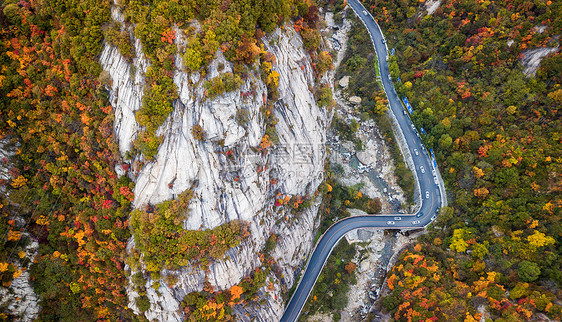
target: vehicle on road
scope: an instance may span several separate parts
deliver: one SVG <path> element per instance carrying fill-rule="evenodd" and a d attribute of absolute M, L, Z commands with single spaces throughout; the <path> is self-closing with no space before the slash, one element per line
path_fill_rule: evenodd
<path fill-rule="evenodd" d="M 426 191 L 425 195 L 427 200 L 428 199 L 429 199 L 430 196 L 429 191 Z"/>
<path fill-rule="evenodd" d="M 400 217 L 394 217 L 394 220 L 399 221 L 403 218 Z"/>
<path fill-rule="evenodd" d="M 436 177 L 434 177 L 434 183 L 437 185 L 439 185 L 438 181 Z"/>
<path fill-rule="evenodd" d="M 417 157 L 419 154 L 418 150 L 416 149 L 414 149 L 414 152 Z"/>
<path fill-rule="evenodd" d="M 406 111 L 404 109 L 403 111 L 403 115 L 406 115 Z"/>
<path fill-rule="evenodd" d="M 436 172 L 435 169 L 432 169 L 432 175 L 435 176 L 436 176 Z"/>
<path fill-rule="evenodd" d="M 435 215 L 431 217 L 431 221 L 434 221 L 436 219 L 436 215 Z"/>
<path fill-rule="evenodd" d="M 366 215 L 362 216 L 353 216 L 339 221 L 329 228 L 319 240 L 302 275 L 301 282 L 297 285 L 280 321 L 285 322 L 296 322 L 304 306 L 330 253 L 338 241 L 349 231 L 363 227 L 375 227 L 379 229 L 394 230 L 405 229 L 403 230 L 422 229 L 428 222 L 425 216 L 432 217 L 432 220 L 436 220 L 435 208 L 446 203 L 446 191 L 441 189 L 441 178 L 435 183 L 439 182 L 439 187 L 431 187 L 431 178 L 418 174 L 425 173 L 425 166 L 428 165 L 429 175 L 433 168 L 438 169 L 435 159 L 429 158 L 428 148 L 422 145 L 425 140 L 421 140 L 422 126 L 418 132 L 416 125 L 412 121 L 409 107 L 405 108 L 393 86 L 392 77 L 391 82 L 383 83 L 385 92 L 388 98 L 391 110 L 397 112 L 396 115 L 399 121 L 396 129 L 403 133 L 407 144 L 406 150 L 412 154 L 415 147 L 418 151 L 420 158 L 412 158 L 415 162 L 413 169 L 415 182 L 421 197 L 420 208 L 417 213 L 402 214 L 394 213 L 382 217 Z M 388 62 L 390 54 L 385 52 L 387 45 L 381 30 L 374 19 L 358 0 L 350 0 L 350 5 L 362 22 L 366 25 L 372 36 L 369 40 L 373 40 L 374 51 L 381 53 L 378 58 L 380 73 L 379 78 L 381 82 L 384 75 L 389 76 L 389 67 L 382 57 L 385 56 Z M 424 198 L 424 189 L 432 189 L 431 200 Z M 403 110 L 403 120 L 398 115 L 401 106 Z M 387 191 L 383 196 L 394 201 Z M 404 216 L 399 222 L 394 216 Z M 412 131 L 407 130 L 409 121 Z M 385 229 L 384 225 L 384 219 L 388 221 Z M 377 48 L 376 39 L 380 40 Z M 424 224 L 421 223 L 421 218 L 424 218 Z M 382 177 L 381 173 L 375 176 Z M 422 208 L 427 214 L 422 212 Z"/>

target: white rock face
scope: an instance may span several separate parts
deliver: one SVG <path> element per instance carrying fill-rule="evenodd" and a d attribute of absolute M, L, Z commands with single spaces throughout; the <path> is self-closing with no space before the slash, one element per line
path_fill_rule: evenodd
<path fill-rule="evenodd" d="M 264 118 L 261 111 L 267 94 L 267 89 L 257 70 L 249 74 L 239 89 L 210 100 L 205 98 L 204 81 L 230 71 L 233 67 L 218 51 L 216 59 L 210 64 L 206 77 L 199 82 L 199 75 L 190 75 L 182 71 L 182 60 L 178 53 L 175 63 L 177 67 L 173 78 L 178 90 L 179 99 L 174 102 L 174 110 L 158 131 L 164 139 L 153 162 L 147 163 L 136 178 L 134 207 L 150 203 L 155 204 L 172 198 L 192 186 L 195 193 L 190 205 L 190 215 L 184 223 L 184 229 L 211 229 L 235 219 L 249 221 L 250 238 L 241 245 L 228 251 L 225 258 L 212 264 L 208 273 L 188 266 L 174 273 L 180 281 L 171 289 L 163 283 L 158 293 L 147 286 L 151 309 L 144 314 L 150 320 L 177 321 L 183 318 L 178 311 L 180 302 L 187 293 L 202 290 L 205 278 L 218 290 L 229 288 L 262 264 L 258 256 L 270 234 L 278 236 L 277 248 L 271 253 L 283 271 L 283 285 L 288 288 L 295 282 L 294 272 L 303 262 L 312 245 L 319 201 L 298 215 L 298 220 L 284 208 L 273 206 L 277 194 L 286 195 L 313 196 L 323 178 L 326 132 L 330 117 L 329 111 L 318 107 L 310 88 L 315 85 L 309 57 L 302 47 L 302 38 L 288 25 L 284 31 L 278 30 L 264 40 L 265 49 L 274 54 L 278 62 L 273 68 L 279 73 L 279 100 L 272 111 L 278 120 L 276 128 L 280 144 L 267 153 L 260 151 L 259 146 L 265 131 Z M 116 49 L 106 44 L 100 62 L 111 76 L 110 100 L 115 111 L 115 129 L 122 154 L 129 149 L 140 128 L 133 115 L 141 106 L 144 81 L 143 74 L 148 63 L 140 52 L 140 44 L 136 41 L 137 57 L 133 62 L 136 72 L 131 78 L 131 67 Z M 282 313 L 281 286 L 266 293 L 266 303 L 257 308 L 239 308 L 235 310 L 242 320 L 257 319 L 261 321 L 277 321 Z M 206 140 L 200 141 L 192 136 L 193 125 L 200 125 L 206 133 Z M 246 110 L 250 120 L 245 124 L 237 124 L 236 115 L 241 108 Z M 129 292 L 130 306 L 134 307 L 135 292 Z M 217 70 L 220 63 L 225 69 Z M 177 41 L 184 39 L 179 35 Z"/>
<path fill-rule="evenodd" d="M 25 249 L 25 256 L 31 260 L 26 267 L 22 267 L 19 263 L 15 263 L 18 270 L 22 272 L 21 275 L 13 279 L 9 287 L 5 288 L 0 286 L 0 305 L 7 307 L 7 311 L 18 317 L 18 321 L 35 321 L 40 310 L 39 299 L 30 283 L 30 276 L 27 270 L 38 253 L 39 245 L 26 231 L 23 235 L 33 240 Z M 18 218 L 24 222 L 22 218 Z"/>
<path fill-rule="evenodd" d="M 440 0 L 430 0 L 425 3 L 425 8 L 426 10 L 428 15 L 432 15 L 439 7 L 442 1 Z"/>
<path fill-rule="evenodd" d="M 17 249 L 13 249 L 9 261 L 13 263 L 21 274 L 12 280 L 11 284 L 7 288 L 0 284 L 0 306 L 6 307 L 6 311 L 18 318 L 18 321 L 32 321 L 36 319 L 40 309 L 39 298 L 30 284 L 29 274 L 28 270 L 38 252 L 39 245 L 24 228 L 22 238 L 28 238 L 32 241 L 24 248 L 25 258 L 29 259 L 28 264 L 24 266 L 19 258 L 17 253 L 12 253 Z M 0 139 L 0 179 L 7 181 L 13 179 L 9 170 L 13 165 L 9 159 L 16 153 L 16 149 L 8 144 L 8 139 Z M 9 219 L 16 219 L 16 227 L 20 228 L 25 227 L 26 221 L 24 218 L 18 216 Z M 4 186 L 0 184 L 0 193 L 7 193 Z"/>
<path fill-rule="evenodd" d="M 532 28 L 534 32 L 542 33 L 549 27 L 545 25 L 537 25 Z"/>
<path fill-rule="evenodd" d="M 523 52 L 523 57 L 521 60 L 521 62 L 524 67 L 523 73 L 529 77 L 534 77 L 540 65 L 541 60 L 548 55 L 558 50 L 559 46 L 555 47 L 549 48 L 542 48 L 530 49 Z"/>
<path fill-rule="evenodd" d="M 349 98 L 349 102 L 356 105 L 361 104 L 362 99 L 360 97 L 356 96 L 352 96 Z"/>
<path fill-rule="evenodd" d="M 9 169 L 14 165 L 9 161 L 12 156 L 16 153 L 15 149 L 6 147 L 8 146 L 8 139 L 5 138 L 0 140 L 0 180 L 4 180 L 8 181 L 11 179 L 11 175 L 9 173 Z M 4 186 L 0 184 L 0 192 L 4 193 L 6 190 Z"/>
<path fill-rule="evenodd" d="M 339 82 L 339 86 L 341 86 L 343 88 L 347 88 L 349 84 L 350 76 L 345 76 L 341 78 Z"/>
<path fill-rule="evenodd" d="M 135 118 L 135 112 L 141 109 L 143 88 L 145 84 L 144 77 L 148 64 L 142 52 L 142 47 L 138 39 L 134 44 L 136 56 L 132 64 L 137 68 L 133 68 L 119 52 L 118 48 L 106 45 L 103 50 L 99 61 L 104 69 L 109 72 L 112 82 L 109 99 L 115 113 L 114 129 L 115 135 L 118 139 L 120 151 L 124 154 L 129 151 L 138 132 L 139 126 Z M 116 16 L 115 10 L 112 10 L 112 15 Z"/>

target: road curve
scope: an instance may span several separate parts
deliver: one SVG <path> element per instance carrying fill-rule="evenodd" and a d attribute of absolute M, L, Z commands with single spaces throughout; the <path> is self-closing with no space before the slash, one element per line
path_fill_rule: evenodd
<path fill-rule="evenodd" d="M 389 101 L 390 111 L 394 116 L 405 139 L 415 167 L 414 176 L 417 182 L 421 196 L 421 207 L 415 215 L 370 215 L 349 217 L 335 223 L 322 235 L 309 258 L 305 271 L 282 316 L 281 321 L 296 321 L 326 261 L 337 242 L 349 231 L 360 228 L 399 229 L 422 229 L 434 220 L 439 209 L 446 199 L 442 198 L 438 182 L 438 171 L 431 157 L 423 145 L 419 135 L 414 125 L 405 111 L 395 90 L 390 77 L 388 65 L 386 44 L 382 32 L 374 19 L 358 0 L 348 0 L 348 4 L 365 25 L 371 37 L 377 56 L 383 87 Z"/>

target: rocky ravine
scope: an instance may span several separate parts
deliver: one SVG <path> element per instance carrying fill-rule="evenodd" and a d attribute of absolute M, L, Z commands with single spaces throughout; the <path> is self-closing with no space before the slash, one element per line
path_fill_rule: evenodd
<path fill-rule="evenodd" d="M 326 129 L 331 118 L 328 110 L 318 107 L 310 88 L 315 86 L 309 57 L 302 47 L 302 40 L 292 27 L 286 27 L 283 31 L 279 29 L 265 39 L 265 49 L 277 56 L 277 64 L 273 67 L 280 75 L 278 88 L 281 98 L 275 105 L 274 112 L 278 120 L 276 127 L 279 138 L 278 147 L 267 154 L 255 153 L 266 130 L 260 108 L 264 105 L 267 89 L 257 70 L 248 77 L 239 89 L 210 100 L 204 98 L 203 81 L 232 70 L 231 64 L 224 59 L 220 50 L 203 80 L 199 74 L 188 74 L 182 71 L 182 58 L 177 55 L 174 81 L 178 88 L 179 99 L 174 102 L 174 110 L 159 131 L 165 138 L 153 162 L 146 163 L 137 175 L 130 174 L 136 182 L 135 195 L 135 208 L 150 203 L 154 204 L 173 198 L 196 182 L 189 217 L 184 223 L 184 229 L 210 229 L 234 219 L 249 221 L 251 234 L 248 241 L 228 251 L 224 260 L 215 261 L 207 273 L 187 266 L 179 272 L 162 272 L 177 275 L 179 281 L 171 289 L 163 282 L 157 292 L 150 287 L 152 281 L 147 282 L 147 295 L 151 302 L 151 308 L 144 314 L 147 318 L 167 321 L 182 320 L 182 313 L 178 311 L 180 302 L 187 293 L 202 290 L 205 278 L 218 290 L 229 288 L 261 264 L 258 256 L 270 234 L 275 233 L 279 239 L 272 255 L 283 270 L 283 281 L 278 281 L 274 275 L 269 276 L 277 286 L 263 295 L 267 302 L 255 308 L 234 308 L 239 318 L 245 320 L 252 318 L 265 321 L 279 320 L 283 307 L 280 284 L 289 289 L 295 281 L 295 271 L 304 261 L 312 246 L 318 206 L 318 200 L 295 219 L 289 212 L 273 205 L 276 194 L 287 195 L 312 196 L 323 179 L 325 153 Z M 115 111 L 115 130 L 122 154 L 129 150 L 139 128 L 133 116 L 142 104 L 143 74 L 148 63 L 142 54 L 140 42 L 135 41 L 136 57 L 129 65 L 116 48 L 106 45 L 100 59 L 102 66 L 111 75 L 110 101 Z M 205 141 L 199 141 L 192 136 L 192 127 L 198 123 L 208 135 Z M 246 109 L 251 118 L 247 124 L 238 124 L 235 115 L 239 109 Z M 129 291 L 130 306 L 134 307 L 135 291 Z M 122 15 L 114 8 L 113 19 L 121 21 Z M 234 151 L 234 160 L 226 157 L 224 151 Z M 224 65 L 224 69 L 218 70 L 219 64 Z M 176 41 L 181 44 L 182 36 Z M 261 171 L 266 164 L 268 169 Z"/>
<path fill-rule="evenodd" d="M 17 268 L 16 276 L 8 286 L 4 285 L 0 285 L 0 307 L 4 307 L 13 317 L 17 317 L 18 321 L 32 321 L 36 319 L 41 308 L 39 304 L 40 299 L 35 292 L 31 284 L 30 279 L 29 269 L 39 251 L 39 246 L 37 241 L 24 229 L 27 224 L 26 219 L 16 214 L 9 218 L 14 220 L 14 226 L 24 231 L 17 244 L 9 252 L 11 256 L 8 257 Z M 15 148 L 8 146 L 8 139 L 0 139 L 0 180 L 7 181 L 13 179 L 9 169 L 14 166 L 9 160 L 16 152 Z M 9 195 L 4 186 L 0 186 L 0 194 Z M 18 253 L 17 248 L 23 248 L 22 253 Z"/>

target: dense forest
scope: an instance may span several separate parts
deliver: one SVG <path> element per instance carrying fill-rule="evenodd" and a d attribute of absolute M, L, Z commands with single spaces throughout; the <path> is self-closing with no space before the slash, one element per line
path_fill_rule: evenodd
<path fill-rule="evenodd" d="M 126 243 L 138 228 L 136 240 L 152 258 L 155 273 L 162 267 L 174 268 L 192 259 L 202 266 L 225 253 L 225 246 L 210 247 L 217 235 L 229 238 L 228 246 L 236 246 L 247 234 L 244 223 L 232 223 L 227 235 L 223 229 L 192 235 L 180 229 L 177 221 L 162 215 L 190 200 L 189 190 L 180 200 L 156 206 L 158 225 L 154 228 L 145 226 L 148 209 L 137 210 L 130 221 L 134 184 L 127 176 L 117 176 L 116 167 L 128 172 L 130 157 L 141 154 L 148 161 L 155 155 L 161 140 L 155 133 L 170 112 L 178 91 L 171 79 L 176 52 L 182 56 L 186 71 L 203 74 L 218 49 L 234 64 L 234 73 L 205 83 L 209 98 L 234 88 L 246 77 L 247 67 L 257 64 L 269 88 L 270 100 L 275 100 L 276 75 L 271 66 L 275 59 L 261 48 L 261 37 L 291 20 L 314 61 L 317 77 L 332 65 L 329 53 L 319 50 L 318 9 L 311 1 L 245 0 L 196 2 L 184 0 L 160 1 L 120 0 L 126 26 L 111 21 L 110 0 L 29 1 L 4 0 L 0 12 L 0 141 L 4 151 L 13 151 L 13 156 L 0 160 L 10 176 L 0 181 L 0 281 L 5 288 L 31 263 L 26 252 L 30 233 L 39 243 L 39 252 L 29 269 L 34 289 L 41 298 L 40 320 L 134 319 L 133 313 L 127 306 Z M 521 59 L 535 48 L 558 48 L 562 27 L 562 4 L 558 1 L 445 1 L 431 14 L 426 14 L 423 0 L 368 0 L 364 3 L 378 20 L 394 52 L 389 65 L 398 92 L 413 104 L 415 125 L 426 129 L 425 144 L 434 150 L 449 193 L 450 205 L 417 244 L 403 253 L 387 279 L 388 293 L 381 306 L 397 320 L 444 319 L 478 319 L 481 315 L 508 320 L 526 320 L 540 313 L 559 320 L 562 315 L 560 284 L 562 280 L 562 229 L 559 223 L 562 203 L 562 151 L 561 147 L 562 57 L 559 50 L 543 59 L 536 74 L 525 72 Z M 122 159 L 113 135 L 113 110 L 108 101 L 107 78 L 98 62 L 104 40 L 118 47 L 126 59 L 134 59 L 133 35 L 138 38 L 150 63 L 142 110 L 135 116 L 144 129 L 126 159 Z M 228 290 L 218 292 L 209 287 L 184 299 L 183 310 L 194 319 L 232 318 L 230 307 L 255 296 L 256 289 L 269 283 L 265 277 L 275 266 L 266 253 L 276 244 L 273 234 L 262 255 L 267 265 Z M 178 262 L 167 262 L 149 246 L 162 240 L 145 240 L 139 233 L 159 229 L 172 236 L 182 236 L 182 247 L 205 249 L 205 258 L 178 258 Z M 330 106 L 328 86 L 317 89 L 319 103 Z M 136 274 L 131 279 L 141 294 L 145 276 Z M 185 47 L 176 45 L 178 31 L 188 36 Z M 334 185 L 334 191 L 351 200 L 352 194 Z M 368 100 L 375 113 L 381 95 Z M 146 309 L 147 297 L 139 297 L 138 308 Z M 179 253 L 174 244 L 165 251 Z M 2 320 L 15 318 L 0 312 Z"/>
<path fill-rule="evenodd" d="M 234 73 L 209 82 L 206 86 L 209 98 L 239 86 L 249 69 L 257 66 L 267 84 L 270 98 L 275 98 L 278 75 L 271 69 L 276 58 L 264 51 L 260 39 L 280 25 L 294 21 L 315 64 L 317 75 L 332 66 L 330 56 L 319 50 L 320 35 L 316 28 L 318 9 L 311 1 L 249 0 L 223 1 L 142 1 L 136 0 L 116 1 L 125 18 L 123 25 L 111 19 L 111 1 L 74 0 L 64 1 L 4 0 L 0 9 L 0 139 L 4 151 L 14 151 L 13 156 L 1 161 L 10 174 L 1 180 L 0 253 L 0 278 L 6 288 L 31 264 L 25 249 L 30 242 L 29 234 L 39 242 L 39 252 L 29 269 L 33 286 L 41 301 L 40 320 L 92 320 L 109 318 L 124 320 L 135 318 L 127 305 L 125 267 L 127 260 L 126 244 L 132 234 L 148 257 L 152 275 L 158 277 L 157 271 L 163 267 L 174 268 L 193 260 L 205 267 L 209 261 L 224 254 L 225 248 L 237 245 L 247 234 L 245 223 L 233 223 L 209 232 L 192 232 L 181 229 L 177 218 L 166 218 L 172 209 L 180 215 L 189 201 L 189 191 L 179 201 L 158 205 L 154 214 L 150 209 L 136 210 L 130 223 L 134 184 L 127 175 L 118 176 L 116 169 L 129 173 L 134 157 L 150 161 L 162 140 L 155 132 L 172 110 L 172 102 L 178 95 L 171 76 L 174 69 L 174 55 L 181 54 L 186 72 L 205 74 L 207 65 L 219 49 L 234 66 Z M 146 76 L 143 105 L 135 117 L 144 130 L 138 136 L 134 148 L 122 159 L 113 132 L 114 111 L 108 101 L 109 74 L 103 71 L 98 61 L 104 42 L 117 46 L 127 61 L 135 58 L 134 37 L 140 40 L 144 55 L 150 63 Z M 251 297 L 256 288 L 264 284 L 264 274 L 258 270 L 230 292 L 234 303 Z M 139 233 L 162 233 L 182 239 L 181 245 L 166 244 L 161 238 L 146 240 Z M 203 249 L 208 253 L 186 253 L 172 262 L 163 259 L 163 255 L 177 255 L 184 247 Z M 205 298 L 214 306 L 225 296 L 208 291 Z M 318 101 L 330 103 L 326 89 L 319 88 Z M 136 304 L 142 311 L 147 309 L 147 297 L 140 297 Z M 156 227 L 147 227 L 146 217 L 160 218 Z M 188 37 L 185 45 L 177 45 L 177 32 Z M 193 313 L 197 304 L 188 300 L 185 311 Z M 140 284 L 147 277 L 137 274 L 132 279 Z M 227 244 L 215 245 L 216 238 L 228 238 Z M 158 253 L 153 250 L 164 245 L 169 253 Z M 12 318 L 2 307 L 0 319 Z M 135 257 L 128 264 L 135 265 Z"/>
<path fill-rule="evenodd" d="M 102 47 L 102 25 L 110 20 L 109 1 L 68 1 L 63 4 L 58 1 L 28 2 L 5 1 L 0 19 L 2 29 L 0 85 L 0 128 L 4 139 L 17 150 L 10 162 L 11 180 L 3 183 L 11 194 L 2 209 L 1 230 L 14 237 L 2 241 L 0 261 L 9 267 L 1 272 L 3 286 L 8 286 L 14 276 L 14 262 L 29 240 L 20 238 L 25 230 L 31 233 L 40 243 L 39 253 L 30 269 L 32 284 L 42 300 L 41 318 L 47 320 L 69 319 L 90 320 L 110 315 L 126 317 L 131 313 L 126 307 L 124 264 L 126 241 L 130 235 L 127 216 L 132 196 L 132 184 L 126 176 L 118 178 L 114 169 L 120 162 L 118 148 L 113 138 L 113 111 L 107 100 L 107 92 L 98 79 L 101 69 L 97 59 Z M 16 215 L 25 221 L 14 220 Z"/>
<path fill-rule="evenodd" d="M 432 14 L 427 14 L 424 1 L 398 1 L 368 0 L 363 3 L 372 12 L 384 31 L 390 48 L 395 48 L 395 55 L 390 57 L 390 70 L 401 98 L 407 96 L 414 108 L 413 120 L 428 133 L 422 137 L 427 147 L 433 149 L 446 184 L 450 207 L 444 208 L 436 222 L 414 247 L 405 252 L 389 274 L 387 285 L 389 293 L 382 301 L 383 306 L 396 320 L 455 319 L 478 319 L 482 316 L 507 320 L 527 320 L 541 313 L 558 320 L 562 313 L 560 285 L 562 281 L 562 228 L 560 224 L 562 181 L 562 114 L 560 108 L 562 101 L 562 56 L 558 50 L 545 57 L 535 75 L 521 64 L 526 56 L 541 48 L 558 48 L 562 27 L 562 3 L 554 1 L 443 1 Z"/>

